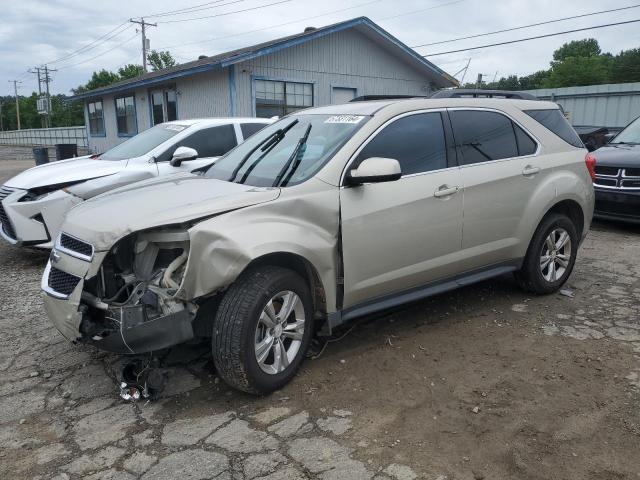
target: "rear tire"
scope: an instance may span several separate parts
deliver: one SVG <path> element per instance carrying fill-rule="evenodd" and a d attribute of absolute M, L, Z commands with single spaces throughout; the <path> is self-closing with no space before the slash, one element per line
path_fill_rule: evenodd
<path fill-rule="evenodd" d="M 532 239 L 521 269 L 515 275 L 519 284 L 526 290 L 539 295 L 553 293 L 559 290 L 571 274 L 576 260 L 578 245 L 578 236 L 576 228 L 571 219 L 564 215 L 553 213 L 543 218 Z"/>
<path fill-rule="evenodd" d="M 313 330 L 313 307 L 310 290 L 304 279 L 291 270 L 275 266 L 265 266 L 251 269 L 241 275 L 225 294 L 217 311 L 213 326 L 212 351 L 216 368 L 223 380 L 234 388 L 253 394 L 265 394 L 281 388 L 292 379 L 304 358 L 310 342 Z"/>

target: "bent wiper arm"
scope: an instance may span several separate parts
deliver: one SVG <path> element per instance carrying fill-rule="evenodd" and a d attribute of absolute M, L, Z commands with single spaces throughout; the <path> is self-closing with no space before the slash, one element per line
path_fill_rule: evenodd
<path fill-rule="evenodd" d="M 277 144 L 296 123 L 300 120 L 296 119 L 288 125 L 276 131 L 272 134 L 259 143 L 253 148 L 245 155 L 234 169 L 228 181 L 233 182 L 237 175 L 240 170 L 248 160 L 256 151 L 262 147 L 263 152 L 268 148 L 266 144 L 270 146 L 273 144 Z"/>
<path fill-rule="evenodd" d="M 294 150 L 279 173 L 274 182 L 273 186 L 279 186 L 282 181 L 282 185 L 286 185 L 301 162 L 312 125 L 309 124 L 305 132 L 298 142 Z M 293 163 L 293 165 L 286 179 L 283 182 L 282 179 L 289 168 Z"/>

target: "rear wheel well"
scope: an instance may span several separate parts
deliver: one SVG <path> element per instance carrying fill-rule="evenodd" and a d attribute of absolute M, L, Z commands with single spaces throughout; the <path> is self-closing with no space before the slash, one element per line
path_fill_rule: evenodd
<path fill-rule="evenodd" d="M 575 226 L 578 235 L 578 239 L 581 239 L 584 231 L 584 213 L 580 205 L 576 202 L 572 200 L 565 200 L 556 204 L 546 213 L 545 217 L 552 213 L 558 213 L 567 216 Z"/>

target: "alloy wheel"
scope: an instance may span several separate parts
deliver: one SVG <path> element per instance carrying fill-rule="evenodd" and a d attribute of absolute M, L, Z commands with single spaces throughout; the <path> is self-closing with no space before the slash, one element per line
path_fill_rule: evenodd
<path fill-rule="evenodd" d="M 562 228 L 556 228 L 550 232 L 543 245 L 540 258 L 540 270 L 544 279 L 548 282 L 552 283 L 561 279 L 567 270 L 571 259 L 572 245 L 571 238 L 568 232 Z"/>
<path fill-rule="evenodd" d="M 294 360 L 300 349 L 305 329 L 305 314 L 303 302 L 295 292 L 289 291 L 283 291 L 273 296 L 267 303 L 263 309 L 256 327 L 254 348 L 257 362 L 263 372 L 273 375 L 283 372 Z"/>

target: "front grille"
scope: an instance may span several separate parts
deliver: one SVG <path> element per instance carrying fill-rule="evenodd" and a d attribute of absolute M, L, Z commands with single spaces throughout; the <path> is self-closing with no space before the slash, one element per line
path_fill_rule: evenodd
<path fill-rule="evenodd" d="M 92 257 L 93 253 L 93 246 L 90 244 L 64 233 L 61 233 L 59 243 L 59 245 L 65 249 L 79 254 L 85 257 Z"/>
<path fill-rule="evenodd" d="M 610 166 L 596 166 L 595 170 L 596 176 L 594 183 L 595 186 L 603 187 L 612 189 L 629 190 L 640 190 L 640 168 L 630 168 Z"/>
<path fill-rule="evenodd" d="M 80 281 L 80 278 L 74 275 L 65 272 L 54 267 L 51 267 L 48 279 L 48 285 L 53 291 L 67 296 L 71 294 Z"/>
<path fill-rule="evenodd" d="M 602 175 L 617 176 L 619 172 L 619 167 L 601 166 L 596 165 L 595 169 L 595 173 L 598 175 Z"/>
<path fill-rule="evenodd" d="M 4 186 L 0 189 L 0 223 L 2 224 L 2 228 L 5 234 L 12 239 L 16 239 L 16 234 L 14 229 L 2 205 L 2 200 L 3 200 L 12 193 L 15 189 Z"/>

